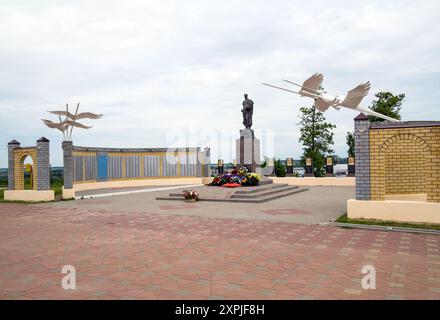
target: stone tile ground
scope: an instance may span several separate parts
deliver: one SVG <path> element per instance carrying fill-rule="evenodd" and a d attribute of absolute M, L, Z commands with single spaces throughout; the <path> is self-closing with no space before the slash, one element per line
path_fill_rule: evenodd
<path fill-rule="evenodd" d="M 91 200 L 65 201 L 50 204 L 54 207 L 59 207 L 61 211 L 65 208 L 78 209 L 99 210 L 165 214 L 176 215 L 186 215 L 215 218 L 226 218 L 300 223 L 311 224 L 333 221 L 346 212 L 346 201 L 354 196 L 354 187 L 322 187 L 312 186 L 308 191 L 270 201 L 265 203 L 251 204 L 243 203 L 199 202 L 194 206 L 190 206 L 180 201 L 173 201 L 155 200 L 159 196 L 168 196 L 171 191 L 178 194 L 179 190 L 168 190 L 145 193 L 121 195 L 111 197 L 97 198 Z M 213 187 L 213 192 L 234 192 L 229 189 Z"/>
<path fill-rule="evenodd" d="M 76 206 L 71 202 L 68 206 L 0 204 L 0 299 L 440 299 L 440 256 L 438 252 L 440 237 L 432 235 L 347 229 L 274 221 L 160 214 L 148 212 L 134 212 Z M 361 267 L 368 264 L 374 265 L 377 273 L 377 290 L 361 290 Z M 77 289 L 72 291 L 61 289 L 62 265 L 74 265 L 77 272 Z M 161 206 L 183 206 L 188 204 L 162 202 Z M 164 212 L 176 209 L 164 207 Z"/>

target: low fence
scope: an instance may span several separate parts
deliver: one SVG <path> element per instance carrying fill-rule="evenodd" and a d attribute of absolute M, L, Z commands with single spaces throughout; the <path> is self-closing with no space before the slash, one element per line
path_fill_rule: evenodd
<path fill-rule="evenodd" d="M 199 177 L 210 176 L 209 155 L 209 148 L 205 148 L 203 151 L 199 148 L 178 148 L 174 149 L 160 148 L 126 148 L 122 149 L 116 148 L 109 148 L 87 147 L 74 146 L 68 142 L 63 142 L 64 158 L 64 170 L 65 177 L 64 186 L 69 188 L 69 178 L 72 184 L 137 179 L 162 178 L 193 177 Z"/>

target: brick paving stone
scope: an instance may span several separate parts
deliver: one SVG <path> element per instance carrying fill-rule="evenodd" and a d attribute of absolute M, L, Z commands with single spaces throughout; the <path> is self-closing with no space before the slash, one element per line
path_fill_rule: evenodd
<path fill-rule="evenodd" d="M 437 251 L 439 236 L 431 235 L 349 229 L 274 221 L 160 214 L 147 212 L 127 212 L 119 210 L 100 210 L 81 205 L 74 208 L 62 208 L 55 206 L 0 204 L 0 299 L 393 299 L 440 299 L 440 256 Z M 77 290 L 61 289 L 62 267 L 69 264 L 76 268 Z M 368 263 L 376 268 L 376 290 L 363 290 L 361 268 Z M 164 207 L 163 211 L 178 210 L 195 210 L 192 206 L 179 204 L 178 208 Z"/>

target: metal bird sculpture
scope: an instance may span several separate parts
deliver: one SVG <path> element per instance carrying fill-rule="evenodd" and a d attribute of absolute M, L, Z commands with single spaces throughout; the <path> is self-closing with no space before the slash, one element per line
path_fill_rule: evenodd
<path fill-rule="evenodd" d="M 358 111 L 365 114 L 377 117 L 394 122 L 398 122 L 399 120 L 392 118 L 374 111 L 368 108 L 362 107 L 359 106 L 363 98 L 368 95 L 370 88 L 370 83 L 368 82 L 361 84 L 351 90 L 345 95 L 331 95 L 323 91 L 321 86 L 324 79 L 322 74 L 316 73 L 302 83 L 302 85 L 283 79 L 283 81 L 301 88 L 298 92 L 280 87 L 265 83 L 262 84 L 268 86 L 275 88 L 300 95 L 300 96 L 305 97 L 313 98 L 315 101 L 314 105 L 316 109 L 323 112 L 332 107 L 338 110 L 342 107 Z"/>
<path fill-rule="evenodd" d="M 81 123 L 77 122 L 77 120 L 84 119 L 99 119 L 104 115 L 100 114 L 95 114 L 90 112 L 86 112 L 78 113 L 79 107 L 79 103 L 78 103 L 74 114 L 70 113 L 68 104 L 66 104 L 66 111 L 47 111 L 53 114 L 58 115 L 59 121 L 58 123 L 46 119 L 42 119 L 43 123 L 50 128 L 56 129 L 62 132 L 64 140 L 71 140 L 73 128 L 75 127 L 85 129 L 89 129 L 93 126 L 87 126 Z M 65 117 L 63 121 L 61 117 Z"/>

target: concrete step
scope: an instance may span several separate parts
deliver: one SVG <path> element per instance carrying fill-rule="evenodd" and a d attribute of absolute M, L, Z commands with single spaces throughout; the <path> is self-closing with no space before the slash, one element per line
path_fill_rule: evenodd
<path fill-rule="evenodd" d="M 266 192 L 269 190 L 273 190 L 283 188 L 290 185 L 286 184 L 274 184 L 270 183 L 272 184 L 260 185 L 257 187 L 239 187 L 231 189 L 234 190 L 234 195 L 236 194 L 240 195 L 243 194 L 257 194 Z M 173 192 L 168 195 L 172 197 L 177 197 L 182 196 L 182 192 L 190 190 L 183 189 L 181 190 L 183 191 L 178 193 L 177 192 Z M 220 188 L 218 187 L 209 187 L 212 188 Z"/>
<path fill-rule="evenodd" d="M 261 180 L 259 182 L 259 186 L 271 184 L 273 183 L 273 180 L 265 176 L 262 176 Z"/>
<path fill-rule="evenodd" d="M 258 186 L 257 188 L 255 187 L 249 187 L 237 188 L 235 194 L 253 194 L 267 192 L 265 191 L 283 188 L 290 185 L 286 184 L 267 184 L 269 185 Z"/>
<path fill-rule="evenodd" d="M 277 186 L 272 188 L 268 188 L 257 190 L 254 192 L 237 192 L 232 195 L 231 198 L 251 199 L 255 199 L 267 196 L 273 194 L 282 193 L 286 191 L 293 190 L 298 188 L 298 186 L 293 186 L 285 185 L 283 186 Z"/>
<path fill-rule="evenodd" d="M 309 188 L 298 187 L 296 188 L 277 193 L 271 194 L 257 198 L 245 199 L 235 198 L 231 198 L 230 197 L 229 202 L 233 202 L 252 203 L 261 203 L 273 200 L 292 195 L 302 192 L 309 190 L 307 189 Z"/>
<path fill-rule="evenodd" d="M 269 194 L 256 198 L 228 198 L 224 199 L 220 198 L 200 198 L 199 201 L 225 202 L 248 203 L 261 203 L 273 200 L 303 192 L 308 190 L 308 188 L 300 187 L 290 188 L 281 192 Z M 158 200 L 178 200 L 182 202 L 183 198 L 179 193 L 179 196 L 159 197 L 155 198 Z"/>
<path fill-rule="evenodd" d="M 292 189 L 282 192 L 265 196 L 257 199 L 245 199 L 247 200 L 252 203 L 252 202 L 257 203 L 261 203 L 273 200 L 292 195 L 303 192 L 308 191 L 308 188 L 301 187 L 297 187 L 297 188 Z M 244 199 L 239 199 L 242 200 Z"/>

